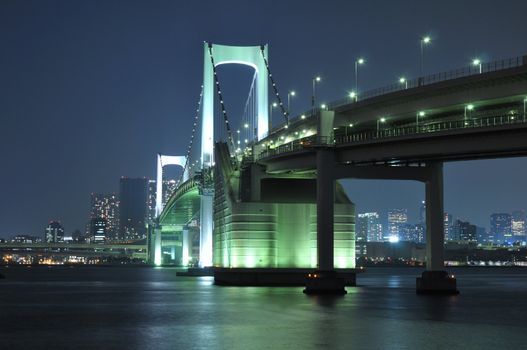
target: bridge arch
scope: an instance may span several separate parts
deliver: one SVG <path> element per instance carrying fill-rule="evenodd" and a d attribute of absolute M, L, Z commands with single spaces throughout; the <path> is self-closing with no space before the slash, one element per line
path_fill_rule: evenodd
<path fill-rule="evenodd" d="M 206 167 L 210 167 L 214 161 L 213 156 L 214 132 L 214 96 L 215 92 L 214 71 L 215 67 L 227 64 L 238 64 L 250 66 L 255 70 L 256 75 L 257 107 L 258 114 L 256 127 L 258 139 L 262 139 L 267 135 L 268 129 L 268 79 L 265 62 L 261 52 L 262 46 L 231 46 L 215 44 L 204 42 L 204 65 L 203 88 L 203 97 L 201 111 L 202 139 L 201 142 L 201 164 Z M 210 56 L 209 48 L 211 49 L 214 60 L 214 67 Z M 267 45 L 263 46 L 264 55 L 267 57 Z"/>
<path fill-rule="evenodd" d="M 157 167 L 156 190 L 156 202 L 155 213 L 156 217 L 159 217 L 163 210 L 163 167 L 169 165 L 175 165 L 179 166 L 183 168 L 183 177 L 182 182 L 186 181 L 189 176 L 187 167 L 185 168 L 187 157 L 185 156 L 177 156 L 163 155 L 158 153 L 157 160 Z"/>

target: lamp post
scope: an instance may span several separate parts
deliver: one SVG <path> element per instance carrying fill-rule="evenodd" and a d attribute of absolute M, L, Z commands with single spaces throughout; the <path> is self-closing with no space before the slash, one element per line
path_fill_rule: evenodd
<path fill-rule="evenodd" d="M 355 91 L 351 91 L 349 94 L 349 96 L 351 99 L 351 100 L 356 102 L 357 100 L 357 95 Z"/>
<path fill-rule="evenodd" d="M 467 118 L 467 111 L 471 112 L 474 108 L 474 105 L 472 104 L 467 104 L 469 105 L 465 105 L 464 110 L 464 124 L 465 126 L 468 125 Z"/>
<path fill-rule="evenodd" d="M 321 81 L 321 77 L 319 76 L 317 76 L 312 79 L 312 104 L 311 102 L 313 111 L 315 107 L 315 101 L 316 83 L 320 82 Z"/>
<path fill-rule="evenodd" d="M 269 130 L 273 129 L 272 128 L 272 121 L 274 108 L 277 107 L 277 103 L 276 102 L 272 102 L 274 103 L 270 104 L 269 109 L 270 113 L 269 111 L 270 116 L 269 121 Z"/>
<path fill-rule="evenodd" d="M 476 58 L 476 59 L 473 60 L 472 63 L 474 66 L 479 66 L 479 72 L 481 75 L 482 71 L 482 64 L 481 60 Z"/>
<path fill-rule="evenodd" d="M 419 125 L 419 117 L 423 117 L 425 116 L 425 112 L 424 111 L 420 111 L 416 113 L 416 131 L 418 131 Z"/>
<path fill-rule="evenodd" d="M 526 120 L 526 112 L 527 96 L 525 99 L 524 97 L 523 104 L 523 122 L 527 121 Z"/>
<path fill-rule="evenodd" d="M 423 76 L 424 68 L 424 46 L 430 43 L 431 42 L 431 38 L 428 36 L 424 36 L 426 37 L 422 37 L 420 41 L 420 74 L 421 78 Z"/>
<path fill-rule="evenodd" d="M 405 86 L 404 87 L 406 90 L 408 87 L 408 82 L 406 78 L 402 77 L 399 79 L 399 83 Z"/>
<path fill-rule="evenodd" d="M 358 66 L 364 64 L 365 62 L 366 61 L 362 58 L 359 58 L 355 60 L 355 91 L 358 91 Z"/>
<path fill-rule="evenodd" d="M 291 112 L 290 106 L 291 104 L 291 97 L 294 97 L 296 95 L 295 91 L 290 91 L 287 96 L 288 98 L 288 114 L 292 113 Z"/>
<path fill-rule="evenodd" d="M 383 117 L 377 120 L 377 134 L 379 131 L 380 127 L 380 123 L 383 123 L 387 120 Z"/>

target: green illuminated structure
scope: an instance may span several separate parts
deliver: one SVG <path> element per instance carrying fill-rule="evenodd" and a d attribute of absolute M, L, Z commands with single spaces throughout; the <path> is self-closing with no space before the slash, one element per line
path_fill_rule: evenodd
<path fill-rule="evenodd" d="M 260 166 L 254 163 L 238 168 L 234 168 L 226 144 L 217 143 L 215 149 L 216 164 L 214 177 L 215 187 L 214 211 L 213 252 L 214 266 L 234 268 L 317 268 L 316 197 L 316 181 L 313 174 L 275 175 L 265 173 Z M 334 221 L 335 232 L 334 263 L 336 268 L 355 268 L 355 241 L 354 206 L 337 182 Z"/>

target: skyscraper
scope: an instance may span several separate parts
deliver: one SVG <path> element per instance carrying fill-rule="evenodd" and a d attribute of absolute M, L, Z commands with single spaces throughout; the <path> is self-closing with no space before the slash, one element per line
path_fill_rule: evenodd
<path fill-rule="evenodd" d="M 510 242 L 511 243 L 521 242 L 522 243 L 526 241 L 525 232 L 525 212 L 522 210 L 513 211 L 511 218 L 511 230 L 512 236 Z"/>
<path fill-rule="evenodd" d="M 46 227 L 45 230 L 45 236 L 44 238 L 45 242 L 50 243 L 63 242 L 64 240 L 64 228 L 59 221 L 50 221 Z"/>
<path fill-rule="evenodd" d="M 126 240 L 136 240 L 146 238 L 146 225 L 145 220 L 147 217 L 147 182 L 146 178 L 130 178 L 122 177 L 120 180 L 120 238 Z"/>
<path fill-rule="evenodd" d="M 90 240 L 94 243 L 102 243 L 106 240 L 107 234 L 107 220 L 99 217 L 100 218 L 95 218 L 91 219 Z"/>
<path fill-rule="evenodd" d="M 511 215 L 506 213 L 495 213 L 490 215 L 490 227 L 489 238 L 492 237 L 494 243 L 502 244 L 506 242 L 511 239 L 512 235 L 511 230 Z"/>
<path fill-rule="evenodd" d="M 357 215 L 357 223 L 359 227 L 357 229 L 358 235 L 361 234 L 361 239 L 362 241 L 365 235 L 368 242 L 383 242 L 382 226 L 379 219 L 379 214 L 376 212 L 372 212 L 370 213 L 361 213 Z"/>
<path fill-rule="evenodd" d="M 402 237 L 402 229 L 403 225 L 407 223 L 408 219 L 407 218 L 407 209 L 390 209 L 388 212 L 388 237 L 396 237 L 400 240 Z"/>
<path fill-rule="evenodd" d="M 444 239 L 445 241 L 454 240 L 452 236 L 452 231 L 453 219 L 451 214 L 445 213 L 444 214 Z"/>
<path fill-rule="evenodd" d="M 119 199 L 115 193 L 107 194 L 103 194 L 91 193 L 91 204 L 89 232 L 91 236 L 91 220 L 101 218 L 106 220 L 106 237 L 111 240 L 118 239 L 119 227 Z"/>
<path fill-rule="evenodd" d="M 457 219 L 454 223 L 452 228 L 453 236 L 455 236 L 455 240 L 467 243 L 477 242 L 477 233 L 476 226 L 471 224 L 467 220 L 467 222 Z"/>

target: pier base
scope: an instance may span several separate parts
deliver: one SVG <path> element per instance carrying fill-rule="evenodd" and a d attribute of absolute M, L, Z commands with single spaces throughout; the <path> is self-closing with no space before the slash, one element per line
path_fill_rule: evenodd
<path fill-rule="evenodd" d="M 416 294 L 450 295 L 459 294 L 455 277 L 453 275 L 449 275 L 446 271 L 424 271 L 421 277 L 416 278 Z"/>
<path fill-rule="evenodd" d="M 307 275 L 305 282 L 306 288 L 302 291 L 306 294 L 319 295 L 341 295 L 346 294 L 344 279 L 341 277 L 339 277 L 336 271 L 315 271 Z"/>

